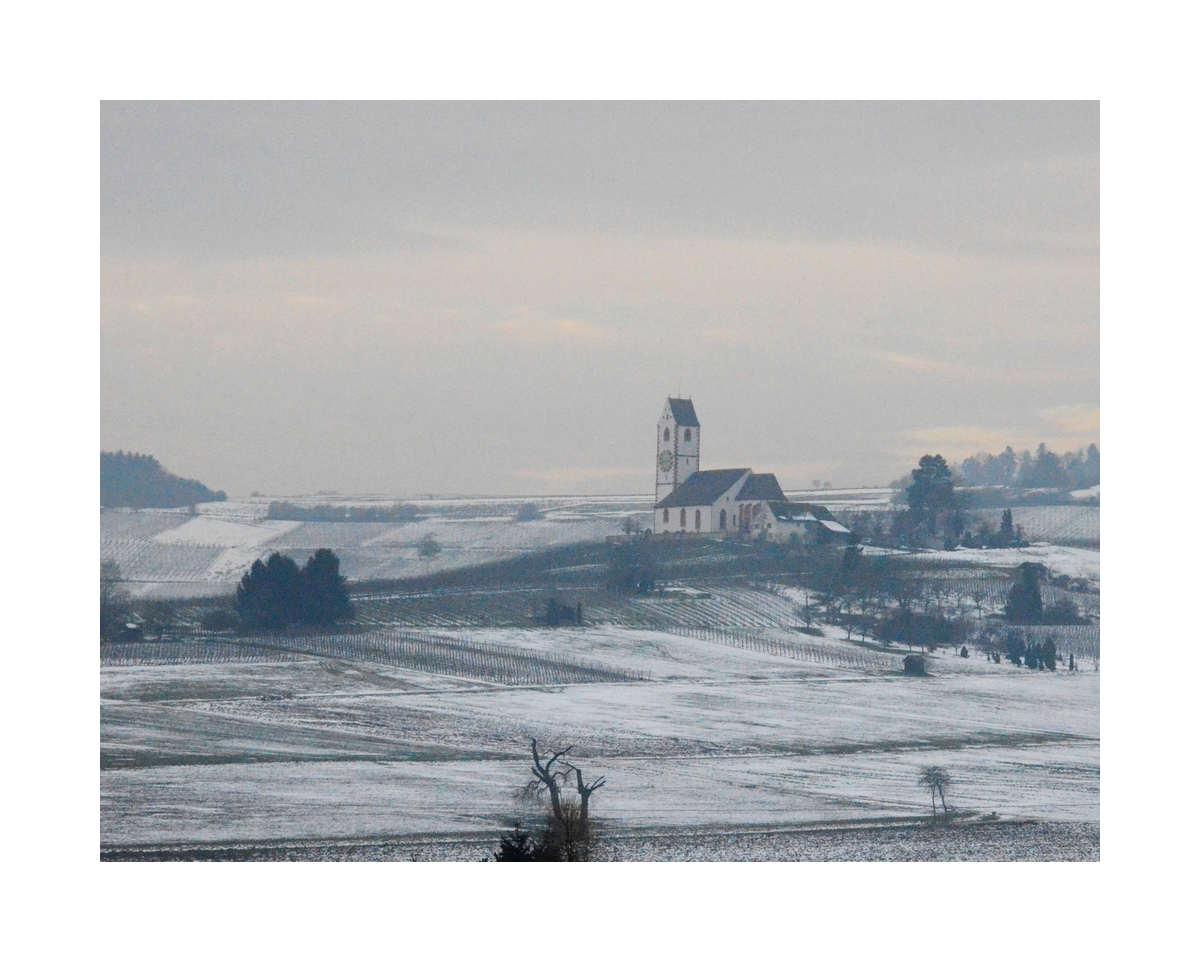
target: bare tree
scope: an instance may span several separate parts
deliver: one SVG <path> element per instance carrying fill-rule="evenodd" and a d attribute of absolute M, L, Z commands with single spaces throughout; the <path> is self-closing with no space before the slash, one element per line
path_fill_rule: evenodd
<path fill-rule="evenodd" d="M 129 601 L 129 594 L 123 589 L 122 577 L 117 563 L 111 560 L 101 561 L 100 572 L 100 630 L 101 638 L 108 639 L 116 637 L 125 621 L 125 609 Z"/>
<path fill-rule="evenodd" d="M 532 771 L 535 777 L 525 788 L 549 796 L 550 810 L 547 821 L 548 837 L 542 844 L 543 849 L 558 850 L 565 861 L 586 861 L 590 852 L 589 802 L 591 795 L 605 784 L 606 779 L 602 777 L 588 783 L 579 767 L 561 760 L 574 746 L 552 753 L 544 761 L 537 748 L 536 739 L 531 738 L 533 762 Z M 569 783 L 568 771 L 574 773 L 579 800 L 563 797 L 563 787 Z"/>
<path fill-rule="evenodd" d="M 937 799 L 941 800 L 944 818 L 948 821 L 948 816 L 944 796 L 945 789 L 950 785 L 951 780 L 947 771 L 940 766 L 926 766 L 922 770 L 918 780 L 918 784 L 929 789 L 931 793 L 931 800 L 934 818 L 936 818 L 937 806 Z"/>
<path fill-rule="evenodd" d="M 575 746 L 572 746 L 553 754 L 544 762 L 540 759 L 535 738 L 532 738 L 533 771 L 535 778 L 529 786 L 548 792 L 553 817 L 561 823 L 563 819 L 561 791 L 561 782 L 565 782 L 567 775 L 561 770 L 555 771 L 554 767 L 564 755 Z"/>
<path fill-rule="evenodd" d="M 580 800 L 581 820 L 586 835 L 588 821 L 588 806 L 591 793 L 605 785 L 607 779 L 603 776 L 593 781 L 590 785 L 585 783 L 582 771 L 572 764 L 564 763 L 575 773 L 577 782 L 577 790 Z"/>

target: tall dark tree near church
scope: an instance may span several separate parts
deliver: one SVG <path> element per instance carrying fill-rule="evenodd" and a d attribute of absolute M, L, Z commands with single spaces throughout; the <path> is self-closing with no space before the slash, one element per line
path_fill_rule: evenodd
<path fill-rule="evenodd" d="M 933 534 L 938 516 L 951 510 L 954 505 L 954 480 L 949 466 L 944 457 L 939 454 L 922 456 L 917 469 L 911 472 L 912 480 L 906 492 L 906 500 L 916 526 L 926 528 Z"/>

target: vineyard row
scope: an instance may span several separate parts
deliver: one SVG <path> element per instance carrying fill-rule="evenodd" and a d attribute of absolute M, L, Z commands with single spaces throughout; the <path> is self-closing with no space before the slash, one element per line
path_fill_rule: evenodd
<path fill-rule="evenodd" d="M 898 659 L 862 651 L 838 650 L 827 646 L 793 643 L 759 632 L 735 629 L 704 627 L 684 627 L 672 630 L 677 634 L 751 651 L 834 667 L 862 670 L 899 670 Z"/>

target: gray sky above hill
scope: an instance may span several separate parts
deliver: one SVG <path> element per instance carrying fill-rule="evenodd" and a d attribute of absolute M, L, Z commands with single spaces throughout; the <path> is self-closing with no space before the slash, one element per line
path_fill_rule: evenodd
<path fill-rule="evenodd" d="M 107 103 L 101 112 L 101 446 L 152 452 L 170 469 L 232 492 L 546 493 L 653 491 L 654 423 L 668 392 L 692 396 L 703 426 L 702 467 L 747 466 L 777 473 L 786 488 L 825 478 L 838 484 L 887 483 L 929 451 L 955 459 L 977 450 L 1047 443 L 1057 451 L 1099 440 L 1099 112 L 1097 103 L 882 104 L 724 103 L 268 104 Z"/>

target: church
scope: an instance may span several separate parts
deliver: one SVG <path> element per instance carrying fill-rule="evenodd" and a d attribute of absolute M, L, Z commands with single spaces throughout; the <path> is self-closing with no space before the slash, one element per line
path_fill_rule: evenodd
<path fill-rule="evenodd" d="M 755 474 L 751 468 L 700 470 L 700 424 L 691 399 L 668 398 L 657 426 L 656 491 L 654 534 L 680 533 L 742 535 L 759 535 L 786 541 L 794 532 L 806 540 L 812 537 L 844 539 L 850 534 L 824 506 L 789 502 L 774 474 Z"/>

